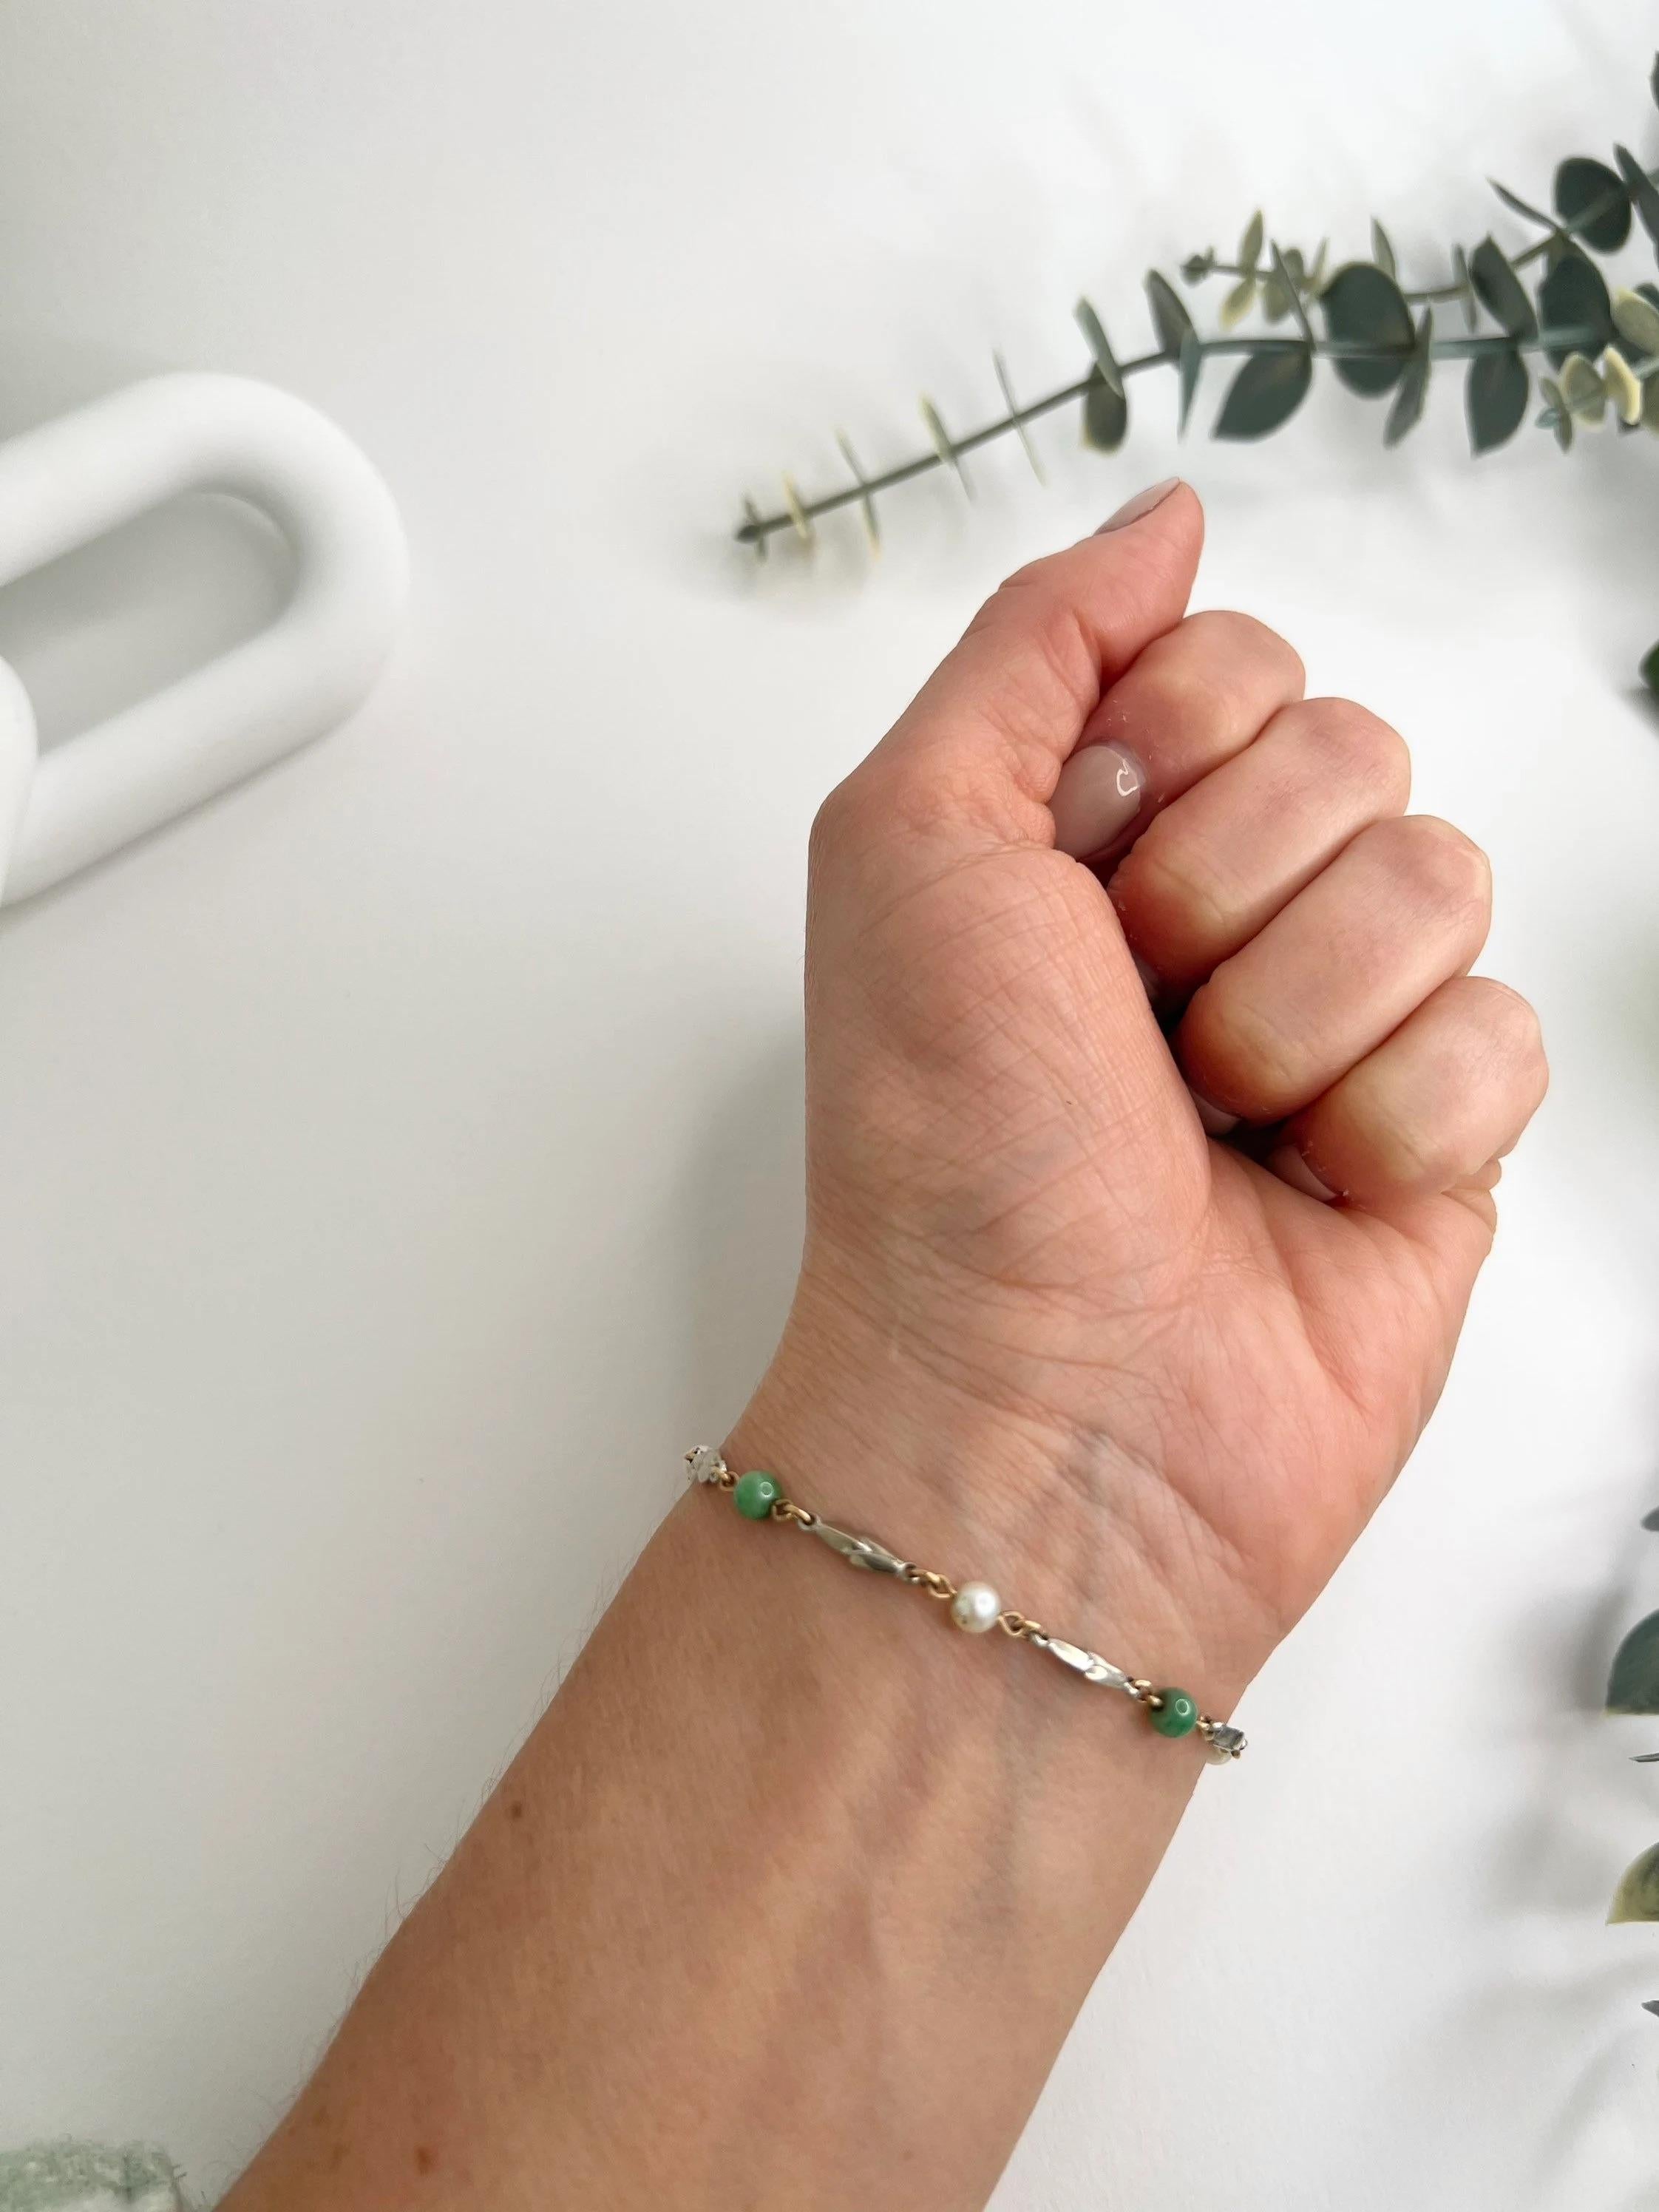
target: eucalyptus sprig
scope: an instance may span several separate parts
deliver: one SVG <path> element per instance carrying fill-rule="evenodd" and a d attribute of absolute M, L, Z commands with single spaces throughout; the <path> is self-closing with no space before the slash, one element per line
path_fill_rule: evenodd
<path fill-rule="evenodd" d="M 1419 421 L 1437 364 L 1465 363 L 1464 410 L 1472 450 L 1480 456 L 1508 443 L 1533 405 L 1534 374 L 1542 405 L 1534 418 L 1567 452 L 1577 434 L 1610 422 L 1659 434 L 1659 288 L 1650 282 L 1611 290 L 1596 259 L 1621 251 L 1638 220 L 1650 243 L 1659 248 L 1659 182 L 1620 144 L 1611 165 L 1590 155 L 1569 156 L 1556 169 L 1548 212 L 1493 181 L 1500 202 L 1540 234 L 1510 254 L 1489 234 L 1470 250 L 1452 246 L 1448 276 L 1418 289 L 1405 286 L 1388 232 L 1373 220 L 1370 256 L 1328 270 L 1328 243 L 1310 253 L 1270 238 L 1262 214 L 1252 215 L 1231 262 L 1210 248 L 1187 258 L 1180 274 L 1190 289 L 1219 276 L 1230 280 L 1212 336 L 1201 334 L 1175 286 L 1155 269 L 1144 280 L 1156 344 L 1127 358 L 1117 356 L 1095 306 L 1080 299 L 1075 315 L 1091 360 L 1087 373 L 1022 406 L 1000 355 L 992 356 L 1004 410 L 978 428 L 953 435 L 930 398 L 920 402 L 929 449 L 888 471 L 866 476 L 843 432 L 836 437 L 852 482 L 810 499 L 785 475 L 781 507 L 769 514 L 747 500 L 736 538 L 764 556 L 774 535 L 787 532 L 811 546 L 820 518 L 857 506 L 873 550 L 880 543 L 877 498 L 942 466 L 973 496 L 968 458 L 997 439 L 1016 434 L 1041 480 L 1029 425 L 1060 408 L 1079 404 L 1083 442 L 1101 452 L 1117 451 L 1129 433 L 1129 380 L 1154 368 L 1176 372 L 1179 427 L 1184 431 L 1207 364 L 1240 360 L 1212 426 L 1218 439 L 1254 441 L 1282 428 L 1304 400 L 1322 359 L 1351 392 L 1388 402 L 1382 442 L 1396 446 Z M 1642 662 L 1643 678 L 1659 695 L 1659 645 Z M 1456 309 L 1462 328 L 1443 332 L 1436 314 Z M 1649 84 L 1659 103 L 1659 58 Z M 1266 328 L 1249 333 L 1242 328 L 1258 314 Z M 1537 266 L 1535 290 L 1521 275 Z"/>
<path fill-rule="evenodd" d="M 1659 1715 L 1659 1611 L 1642 1619 L 1622 1640 L 1612 1665 L 1605 1700 L 1606 1711 L 1617 1714 Z M 1645 1850 L 1626 1869 L 1619 1884 L 1608 1913 L 1609 1923 L 1659 1922 L 1659 1843 Z M 1650 1531 L 1659 1532 L 1659 1510 L 1645 1515 L 1642 1525 Z M 1636 1764 L 1659 1764 L 1659 1751 L 1635 1754 Z M 1659 1999 L 1645 2001 L 1644 2009 L 1659 2015 Z"/>

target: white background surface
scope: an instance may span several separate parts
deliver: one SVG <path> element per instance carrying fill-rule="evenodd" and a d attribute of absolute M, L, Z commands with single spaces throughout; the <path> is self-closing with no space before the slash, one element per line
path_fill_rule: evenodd
<path fill-rule="evenodd" d="M 1659 1784 L 1623 1759 L 1656 1733 L 1592 1713 L 1612 1643 L 1659 1591 L 1659 1557 L 1634 1524 L 1659 1496 L 1659 1169 L 1652 1106 L 1659 1066 L 1659 732 L 1630 675 L 1659 626 L 1655 447 L 1601 441 L 1563 462 L 1541 434 L 1471 464 L 1449 377 L 1410 447 L 1384 457 L 1377 412 L 1329 387 L 1266 447 L 1176 447 L 1169 386 L 1140 380 L 1129 449 L 1105 463 L 1046 428 L 1047 495 L 1012 450 L 985 457 L 975 514 L 936 483 L 895 497 L 873 574 L 852 526 L 757 579 L 720 542 L 744 488 L 827 478 L 839 421 L 872 464 L 912 449 L 919 387 L 960 424 L 990 410 L 993 343 L 1026 392 L 1077 373 L 1070 303 L 1086 285 L 1126 346 L 1141 343 L 1140 270 L 1234 238 L 1259 198 L 1283 237 L 1360 251 L 1375 208 L 1416 273 L 1493 221 L 1486 173 L 1541 197 L 1556 158 L 1626 138 L 1654 159 L 1650 10 L 1620 1 L 1122 8 L 1081 0 L 434 5 L 428 0 L 5 0 L 0 9 L 0 427 L 17 427 L 152 366 L 216 367 L 270 376 L 329 409 L 387 472 L 412 537 L 416 597 L 393 674 L 350 730 L 0 928 L 0 2142 L 63 2130 L 160 2137 L 215 2191 L 277 2115 L 393 1921 L 441 1859 L 673 1489 L 684 1443 L 723 1427 L 766 1356 L 794 1261 L 800 870 L 808 819 L 1001 573 L 1179 466 L 1210 505 L 1200 603 L 1243 605 L 1288 630 L 1320 689 L 1360 696 L 1413 738 L 1423 806 L 1455 815 L 1495 856 L 1500 908 L 1489 962 L 1540 1004 L 1558 1073 L 1553 1102 L 1504 1182 L 1505 1229 L 1443 1411 L 1370 1538 L 1249 1699 L 1250 1759 L 1212 1781 L 1073 2039 L 997 2198 L 999 2212 L 1632 2212 L 1659 2196 L 1659 1939 L 1600 1922 L 1620 1869 L 1659 1832 Z M 0 638 L 58 735 L 257 617 L 281 583 L 261 533 L 222 514 L 179 511 L 0 599 Z"/>

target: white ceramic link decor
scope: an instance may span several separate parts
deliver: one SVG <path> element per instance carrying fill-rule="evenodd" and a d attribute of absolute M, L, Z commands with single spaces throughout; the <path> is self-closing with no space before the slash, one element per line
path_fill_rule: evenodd
<path fill-rule="evenodd" d="M 235 377 L 179 373 L 137 383 L 0 445 L 0 586 L 184 492 L 210 489 L 244 497 L 276 524 L 294 551 L 294 590 L 281 613 L 263 630 L 202 667 L 39 757 L 30 703 L 14 672 L 0 661 L 0 903 L 11 903 L 51 887 L 337 725 L 368 694 L 384 661 L 404 597 L 407 562 L 401 523 L 386 487 L 355 444 L 313 408 L 271 387 Z"/>

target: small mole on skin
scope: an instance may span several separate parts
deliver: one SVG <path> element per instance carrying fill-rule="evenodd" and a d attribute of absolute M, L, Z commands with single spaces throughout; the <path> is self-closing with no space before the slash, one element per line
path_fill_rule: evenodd
<path fill-rule="evenodd" d="M 522 1801 L 514 1800 L 508 1804 L 508 1819 L 516 1821 L 524 1818 L 525 1808 Z"/>
<path fill-rule="evenodd" d="M 414 2155 L 414 2161 L 416 2171 L 423 2175 L 434 2171 L 437 2163 L 437 2154 L 431 2148 L 422 2145 L 416 2148 Z"/>

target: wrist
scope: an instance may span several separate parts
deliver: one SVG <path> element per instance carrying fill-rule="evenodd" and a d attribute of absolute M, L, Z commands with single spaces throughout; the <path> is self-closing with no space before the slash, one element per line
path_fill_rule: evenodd
<path fill-rule="evenodd" d="M 1004 1606 L 1041 1621 L 1051 1633 L 1098 1651 L 1129 1673 L 1187 1687 L 1213 1716 L 1223 1719 L 1279 1640 L 1279 1626 L 1145 1453 L 1116 1437 L 1080 1431 L 1060 1419 L 999 1403 L 933 1375 L 854 1316 L 815 1312 L 811 1297 L 799 1297 L 774 1361 L 723 1449 L 731 1468 L 769 1470 L 799 1504 L 960 1583 L 972 1579 L 993 1584 Z"/>

